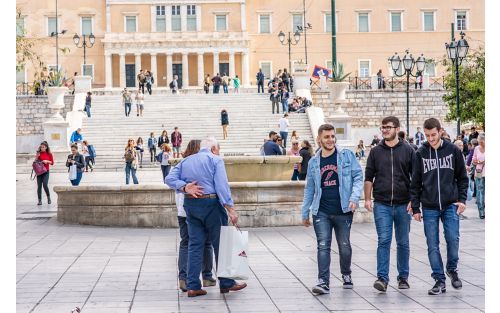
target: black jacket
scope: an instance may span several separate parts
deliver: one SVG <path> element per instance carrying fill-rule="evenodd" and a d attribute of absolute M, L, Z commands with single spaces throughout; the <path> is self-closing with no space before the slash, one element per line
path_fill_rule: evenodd
<path fill-rule="evenodd" d="M 373 194 L 375 201 L 389 205 L 402 204 L 408 204 L 410 200 L 410 188 L 413 160 L 415 156 L 415 151 L 409 144 L 400 139 L 398 143 L 392 148 L 386 145 L 385 139 L 376 146 L 372 148 L 369 154 L 365 171 L 365 181 L 373 182 Z"/>
<path fill-rule="evenodd" d="M 169 138 L 167 137 L 169 136 L 165 137 L 165 139 L 164 141 L 164 137 L 160 136 L 158 139 L 158 147 L 162 148 L 160 147 L 165 143 L 169 144 L 170 142 Z"/>
<path fill-rule="evenodd" d="M 77 167 L 77 172 L 83 172 L 83 168 L 85 167 L 85 161 L 83 155 L 82 155 L 79 153 L 78 152 L 75 156 L 72 154 L 68 155 L 66 165 L 68 168 L 68 172 L 70 166 L 74 164 L 68 161 L 71 160 L 75 160 L 74 166 L 75 164 Z"/>
<path fill-rule="evenodd" d="M 465 166 L 464 159 L 460 150 L 453 144 L 445 140 L 441 140 L 441 146 L 436 150 L 432 148 L 427 141 L 418 149 L 414 161 L 411 188 L 411 197 L 413 213 L 420 213 L 420 205 L 427 209 L 442 210 L 456 202 L 466 203 L 468 184 L 468 179 Z"/>

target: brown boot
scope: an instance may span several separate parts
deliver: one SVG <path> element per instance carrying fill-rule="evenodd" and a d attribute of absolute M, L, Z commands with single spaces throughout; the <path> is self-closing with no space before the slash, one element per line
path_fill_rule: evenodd
<path fill-rule="evenodd" d="M 207 294 L 207 291 L 206 291 L 202 289 L 198 290 L 188 290 L 187 295 L 188 293 L 188 297 L 193 297 L 202 296 Z"/>
<path fill-rule="evenodd" d="M 228 288 L 220 288 L 220 293 L 228 293 L 230 291 L 238 291 L 245 288 L 248 285 L 245 283 L 235 283 L 232 287 Z"/>

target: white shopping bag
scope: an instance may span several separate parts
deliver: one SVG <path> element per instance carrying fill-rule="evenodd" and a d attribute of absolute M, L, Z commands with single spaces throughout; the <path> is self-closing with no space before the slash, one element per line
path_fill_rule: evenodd
<path fill-rule="evenodd" d="M 69 168 L 69 180 L 75 180 L 77 177 L 77 166 L 75 165 L 71 165 Z"/>
<path fill-rule="evenodd" d="M 247 255 L 248 251 L 248 231 L 242 231 L 233 226 L 222 226 L 220 234 L 219 250 L 217 272 L 217 276 L 219 277 L 242 280 L 247 280 L 250 272 Z"/>

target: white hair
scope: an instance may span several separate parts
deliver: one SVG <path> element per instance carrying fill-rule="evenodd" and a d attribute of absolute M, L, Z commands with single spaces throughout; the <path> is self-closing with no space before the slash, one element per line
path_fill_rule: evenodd
<path fill-rule="evenodd" d="M 484 132 L 479 134 L 477 140 L 478 138 L 478 142 L 480 140 L 485 141 L 485 133 Z"/>
<path fill-rule="evenodd" d="M 219 147 L 219 144 L 215 137 L 211 136 L 208 137 L 202 140 L 200 144 L 200 148 L 205 148 L 212 149 L 212 147 Z"/>

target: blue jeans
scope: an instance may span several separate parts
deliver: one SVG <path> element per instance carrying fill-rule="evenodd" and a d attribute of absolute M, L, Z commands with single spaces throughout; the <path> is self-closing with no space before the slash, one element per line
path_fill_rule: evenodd
<path fill-rule="evenodd" d="M 445 282 L 445 277 L 442 259 L 439 246 L 439 220 L 441 219 L 443 225 L 445 238 L 447 246 L 447 258 L 446 271 L 456 271 L 459 258 L 458 254 L 459 250 L 459 216 L 457 212 L 457 206 L 453 204 L 447 207 L 442 211 L 425 208 L 423 208 L 423 215 L 424 231 L 427 241 L 429 261 L 432 269 L 432 277 L 437 281 Z"/>
<path fill-rule="evenodd" d="M 163 178 L 162 182 L 166 181 L 165 180 L 165 178 L 169 173 L 171 166 L 169 165 L 161 165 L 162 174 Z"/>
<path fill-rule="evenodd" d="M 390 254 L 393 229 L 394 224 L 396 243 L 397 243 L 397 260 L 398 278 L 408 279 L 409 273 L 409 258 L 410 252 L 409 237 L 411 217 L 407 212 L 407 204 L 390 206 L 379 202 L 374 202 L 374 218 L 378 237 L 377 258 L 377 277 L 389 283 L 389 272 Z"/>
<path fill-rule="evenodd" d="M 91 106 L 89 105 L 85 105 L 85 110 L 87 114 L 87 115 L 90 119 L 91 115 Z"/>
<path fill-rule="evenodd" d="M 130 174 L 132 174 L 133 183 L 136 184 L 138 184 L 138 180 L 136 174 L 136 169 L 132 166 L 132 162 L 126 162 L 125 170 L 126 180 L 126 184 L 128 185 L 130 181 Z"/>
<path fill-rule="evenodd" d="M 223 91 L 224 93 L 228 93 L 228 86 L 227 85 L 223 85 Z"/>
<path fill-rule="evenodd" d="M 293 181 L 298 181 L 299 179 L 299 173 L 298 169 L 294 169 L 291 179 Z"/>
<path fill-rule="evenodd" d="M 288 132 L 286 132 L 280 131 L 280 136 L 282 137 L 283 143 L 283 147 L 287 148 L 286 147 L 287 140 L 288 134 Z"/>
<path fill-rule="evenodd" d="M 215 94 L 219 93 L 220 87 L 220 85 L 213 85 L 213 93 Z"/>
<path fill-rule="evenodd" d="M 180 238 L 178 262 L 179 280 L 186 280 L 187 276 L 188 247 L 189 240 L 188 227 L 186 220 L 186 217 L 178 216 L 179 229 L 180 233 Z M 208 238 L 205 243 L 203 255 L 203 270 L 202 275 L 203 279 L 212 278 L 213 258 L 213 252 L 211 242 Z"/>
<path fill-rule="evenodd" d="M 131 107 L 131 103 L 125 103 L 125 116 L 129 116 L 130 115 Z"/>
<path fill-rule="evenodd" d="M 282 108 L 284 113 L 288 113 L 289 112 L 288 99 L 283 99 L 282 102 Z"/>
<path fill-rule="evenodd" d="M 318 280 L 321 280 L 327 284 L 329 284 L 330 274 L 330 264 L 331 260 L 330 256 L 331 252 L 332 228 L 334 229 L 339 252 L 340 265 L 341 273 L 344 275 L 351 275 L 351 263 L 352 251 L 350 241 L 350 232 L 352 221 L 352 215 L 329 215 L 319 210 L 317 215 L 313 217 L 313 224 L 317 239 Z"/>
<path fill-rule="evenodd" d="M 74 186 L 78 186 L 82 178 L 83 174 L 83 172 L 81 172 L 77 171 L 77 175 L 76 179 L 72 180 L 70 180 L 71 184 Z"/>
<path fill-rule="evenodd" d="M 188 232 L 189 236 L 188 255 L 187 290 L 201 290 L 201 284 L 199 277 L 202 267 L 203 257 L 207 236 L 211 242 L 215 253 L 216 263 L 218 262 L 219 244 L 221 226 L 227 226 L 228 222 L 228 217 L 224 207 L 220 204 L 218 199 L 204 198 L 206 199 L 199 199 L 185 198 L 184 202 L 184 206 L 187 216 Z M 219 277 L 219 288 L 230 288 L 235 284 L 235 280 Z"/>
<path fill-rule="evenodd" d="M 476 201 L 480 217 L 485 215 L 485 177 L 481 177 L 483 178 L 476 178 L 474 179 L 476 191 Z"/>

